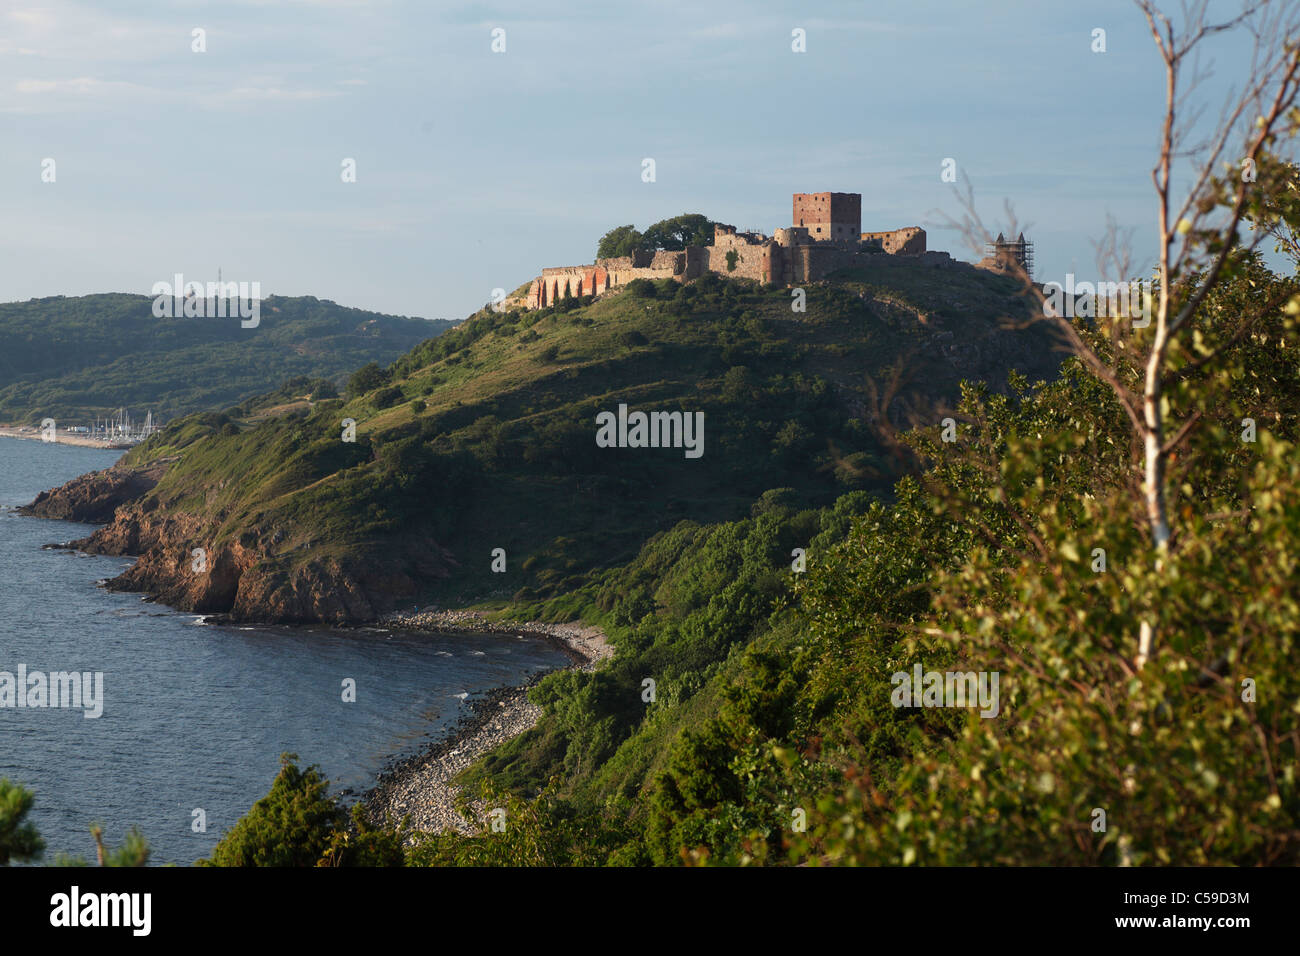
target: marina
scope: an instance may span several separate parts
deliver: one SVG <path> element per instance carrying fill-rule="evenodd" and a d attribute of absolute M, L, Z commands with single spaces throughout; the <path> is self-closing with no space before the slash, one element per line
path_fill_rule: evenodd
<path fill-rule="evenodd" d="M 40 426 L 26 425 L 0 426 L 0 436 L 107 449 L 128 449 L 145 440 L 160 430 L 161 425 L 155 422 L 151 410 L 147 412 L 143 423 L 134 422 L 129 410 L 121 407 L 111 415 L 95 419 L 89 424 L 77 424 L 61 426 L 52 418 L 43 419 Z"/>

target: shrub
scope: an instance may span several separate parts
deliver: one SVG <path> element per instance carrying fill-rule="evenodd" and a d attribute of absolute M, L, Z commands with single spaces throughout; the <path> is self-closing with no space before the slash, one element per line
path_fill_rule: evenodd
<path fill-rule="evenodd" d="M 628 282 L 624 288 L 626 293 L 635 298 L 655 298 L 657 290 L 654 282 L 648 279 L 640 278 Z"/>
<path fill-rule="evenodd" d="M 373 397 L 373 401 L 376 408 L 383 409 L 390 407 L 402 401 L 405 396 L 401 389 L 394 386 L 390 386 L 382 389 L 375 393 Z"/>
<path fill-rule="evenodd" d="M 349 398 L 354 398 L 386 384 L 389 380 L 389 373 L 380 367 L 377 363 L 372 361 L 361 367 L 350 377 L 346 387 L 346 393 Z"/>

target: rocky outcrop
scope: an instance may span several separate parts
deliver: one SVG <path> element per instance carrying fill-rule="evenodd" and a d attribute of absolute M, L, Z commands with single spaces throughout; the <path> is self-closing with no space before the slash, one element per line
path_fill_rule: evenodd
<path fill-rule="evenodd" d="M 104 584 L 110 590 L 146 593 L 150 598 L 184 611 L 229 615 L 233 620 L 281 624 L 315 623 L 352 624 L 371 622 L 420 596 L 431 580 L 447 577 L 456 563 L 449 552 L 434 543 L 420 540 L 385 541 L 382 553 L 368 554 L 363 548 L 337 547 L 315 542 L 296 542 L 277 529 L 249 528 L 232 537 L 222 532 L 225 516 L 172 511 L 149 494 L 162 476 L 166 462 L 138 470 L 112 469 L 83 476 L 38 497 L 23 513 L 87 522 L 108 522 L 89 536 L 63 545 L 90 553 L 139 558 L 130 568 Z"/>
<path fill-rule="evenodd" d="M 274 532 L 257 529 L 245 531 L 234 540 L 213 545 L 219 530 L 213 523 L 196 515 L 149 510 L 147 502 L 120 507 L 112 523 L 69 545 L 91 553 L 140 556 L 133 566 L 105 584 L 111 590 L 139 592 L 184 611 L 228 614 L 233 620 L 281 624 L 317 623 L 350 624 L 371 622 L 418 595 L 430 579 L 446 577 L 454 563 L 449 553 L 435 545 L 386 543 L 383 556 L 351 552 L 335 553 L 310 543 L 293 545 Z"/>
<path fill-rule="evenodd" d="M 20 513 L 32 516 L 68 520 L 93 524 L 102 524 L 111 521 L 118 507 L 141 498 L 158 483 L 171 459 L 163 459 L 137 469 L 116 466 L 81 476 L 55 489 L 40 493 L 32 503 L 17 509 Z"/>

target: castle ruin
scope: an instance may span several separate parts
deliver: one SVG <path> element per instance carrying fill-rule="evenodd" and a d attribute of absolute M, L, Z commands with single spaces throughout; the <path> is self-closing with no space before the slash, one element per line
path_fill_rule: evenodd
<path fill-rule="evenodd" d="M 709 272 L 786 286 L 816 281 L 837 270 L 868 262 L 901 261 L 940 268 L 958 264 L 947 253 L 926 251 L 926 231 L 916 226 L 881 232 L 861 231 L 861 193 L 794 193 L 791 226 L 775 230 L 773 237 L 757 232 L 738 232 L 735 226 L 716 222 L 712 245 L 675 250 L 638 250 L 628 256 L 598 259 L 594 264 L 546 268 L 530 285 L 526 296 L 506 304 L 532 309 L 543 308 L 572 297 L 601 295 L 636 279 L 688 281 Z"/>

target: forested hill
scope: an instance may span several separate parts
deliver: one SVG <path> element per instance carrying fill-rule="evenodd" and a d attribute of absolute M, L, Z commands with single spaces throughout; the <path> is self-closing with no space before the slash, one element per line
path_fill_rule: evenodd
<path fill-rule="evenodd" d="M 446 331 L 454 322 L 385 315 L 342 306 L 312 297 L 269 297 L 261 303 L 260 320 L 255 328 L 242 328 L 239 318 L 157 318 L 153 313 L 151 296 L 111 293 L 74 297 L 60 296 L 0 304 L 0 423 L 34 423 L 47 416 L 62 422 L 77 422 L 125 407 L 142 418 L 147 409 L 165 420 L 193 412 L 223 407 L 278 388 L 286 380 L 300 377 L 341 379 L 368 361 L 390 362 L 422 341 Z"/>
<path fill-rule="evenodd" d="M 591 572 L 630 561 L 648 538 L 682 520 L 723 521 L 747 515 L 757 497 L 778 488 L 786 500 L 818 506 L 854 490 L 885 494 L 912 465 L 893 435 L 910 425 L 939 422 L 955 404 L 963 378 L 1003 390 L 1013 368 L 1035 378 L 1054 377 L 1061 357 L 1040 325 L 1015 331 L 1005 319 L 1025 311 L 1014 280 L 976 271 L 895 268 L 849 273 L 808 289 L 806 312 L 793 310 L 791 291 L 708 275 L 690 284 L 635 282 L 619 293 L 535 311 L 478 312 L 456 330 L 418 347 L 385 369 L 366 366 L 350 379 L 346 396 L 254 417 L 245 410 L 181 419 L 125 459 L 126 468 L 179 457 L 153 490 L 123 507 L 86 548 L 142 557 L 114 586 L 147 591 L 176 606 L 266 621 L 367 621 L 398 604 L 556 595 L 586 582 Z M 672 413 L 704 426 L 675 447 L 638 447 L 634 438 L 613 448 L 596 437 L 601 416 L 617 417 L 621 405 L 627 414 Z M 222 572 L 197 576 L 177 571 L 195 540 L 203 540 Z M 57 493 L 41 506 L 67 513 Z"/>

